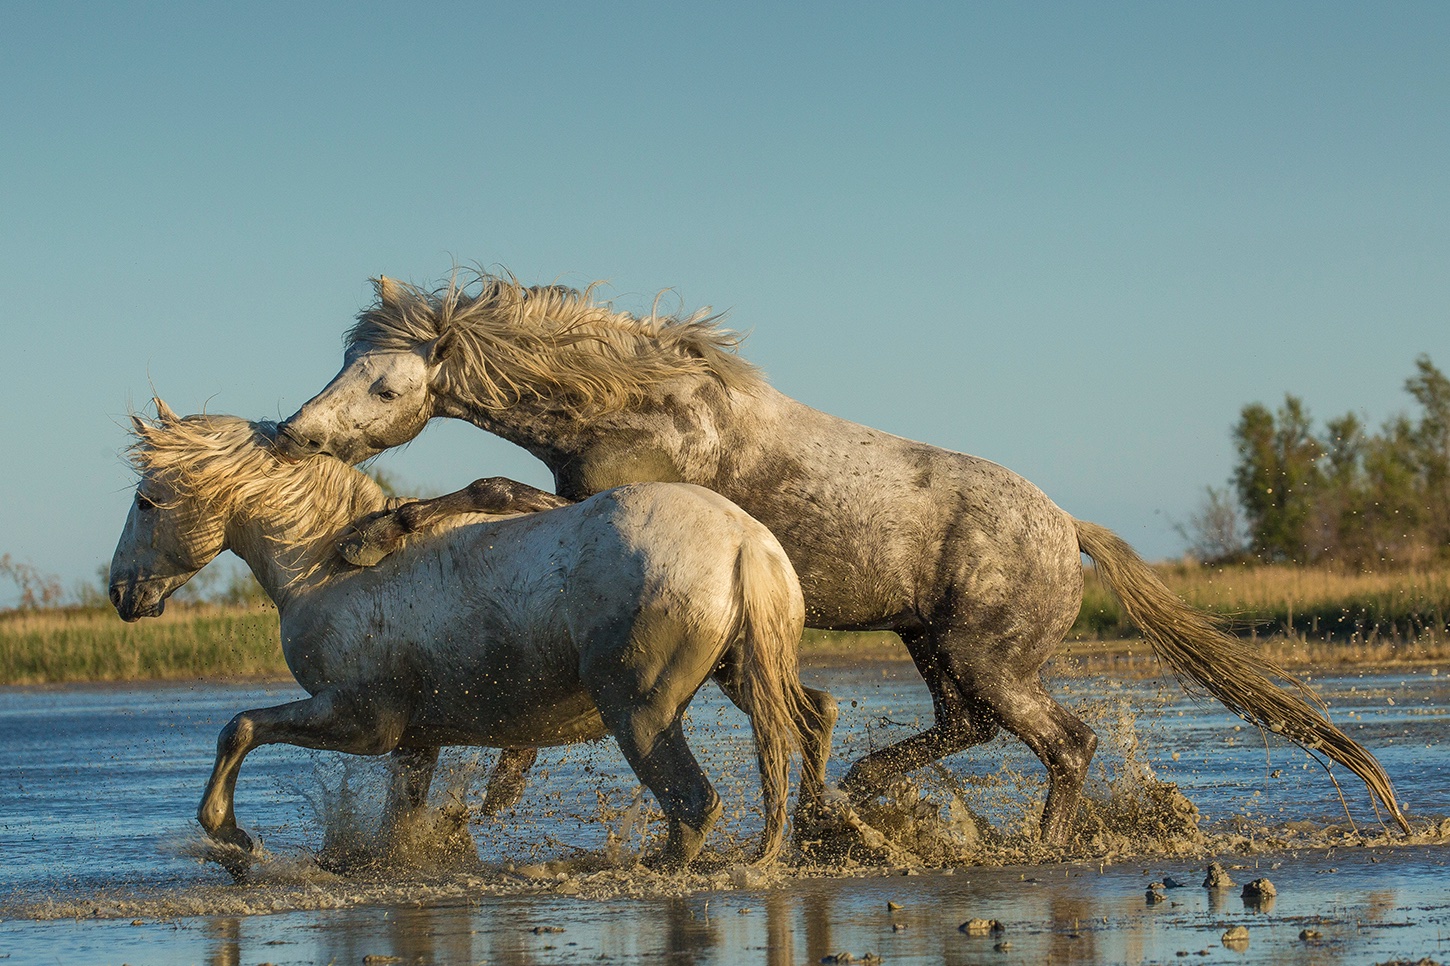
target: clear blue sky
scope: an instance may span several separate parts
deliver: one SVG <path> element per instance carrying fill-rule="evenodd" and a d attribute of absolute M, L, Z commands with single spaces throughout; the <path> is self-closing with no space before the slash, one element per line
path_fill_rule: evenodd
<path fill-rule="evenodd" d="M 1419 352 L 1450 364 L 1450 3 L 1259 3 L 524 4 L 236 3 L 6 4 L 0 62 L 0 271 L 7 384 L 0 433 L 0 549 L 74 583 L 108 560 L 130 497 L 123 415 L 156 389 L 178 410 L 285 416 L 324 384 L 340 365 L 340 338 L 379 273 L 428 284 L 460 261 L 507 267 L 525 281 L 608 282 L 617 305 L 643 309 L 662 288 L 687 309 L 711 304 L 750 336 L 743 349 L 781 389 L 817 407 L 885 430 L 994 459 L 1032 479 L 1070 513 L 1113 527 L 1152 558 L 1182 551 L 1173 529 L 1232 468 L 1229 431 L 1242 405 L 1299 393 L 1317 419 L 1357 410 L 1375 424 L 1411 405 L 1401 388 Z M 381 461 L 418 492 L 438 492 L 491 473 L 547 483 L 533 458 L 468 426 L 435 424 L 416 444 Z"/>

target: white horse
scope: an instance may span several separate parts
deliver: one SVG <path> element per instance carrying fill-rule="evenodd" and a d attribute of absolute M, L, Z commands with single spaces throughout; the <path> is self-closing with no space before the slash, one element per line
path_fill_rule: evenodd
<path fill-rule="evenodd" d="M 409 545 L 375 569 L 357 569 L 336 555 L 335 545 L 354 519 L 390 505 L 376 483 L 354 468 L 327 456 L 286 463 L 273 450 L 274 425 L 212 414 L 179 418 L 158 400 L 156 423 L 133 418 L 136 439 L 128 453 L 141 478 L 111 568 L 110 598 L 126 621 L 161 614 L 166 597 L 227 548 L 245 560 L 279 609 L 284 657 L 309 699 L 239 714 L 223 729 L 198 818 L 211 837 L 249 852 L 252 840 L 236 824 L 232 797 L 242 760 L 256 746 L 278 742 L 363 755 L 394 753 L 397 769 L 388 807 L 389 822 L 400 822 L 423 804 L 440 745 L 547 746 L 614 736 L 631 766 L 666 814 L 669 832 L 657 864 L 678 868 L 696 856 L 722 805 L 683 737 L 682 715 L 697 689 L 711 675 L 751 720 L 762 779 L 765 823 L 759 858 L 769 860 L 781 850 L 792 745 L 804 750 L 802 805 L 821 791 L 835 707 L 803 694 L 796 661 L 805 610 L 797 578 L 783 550 L 767 529 L 718 494 L 695 486 L 650 484 L 621 487 L 566 509 L 449 527 Z"/>
<path fill-rule="evenodd" d="M 1091 729 L 1048 693 L 1040 674 L 1080 611 L 1083 579 L 1080 554 L 1088 555 L 1161 659 L 1185 684 L 1211 695 L 1249 722 L 1321 753 L 1357 774 L 1393 819 L 1407 827 L 1389 779 L 1374 756 L 1328 721 L 1312 691 L 1169 591 L 1129 546 L 1106 529 L 1071 517 L 1030 482 L 993 462 L 904 439 L 815 410 L 774 390 L 733 350 L 738 339 L 707 315 L 639 318 L 596 303 L 585 293 L 557 287 L 525 288 L 512 279 L 480 275 L 476 291 L 452 281 L 432 292 L 384 279 L 377 281 L 377 303 L 362 312 L 349 334 L 345 364 L 332 382 L 279 427 L 278 448 L 293 456 L 327 453 L 352 463 L 414 438 L 434 417 L 461 418 L 524 447 L 551 467 L 559 496 L 577 500 L 621 484 L 648 480 L 705 485 L 739 505 L 777 535 L 800 576 L 810 627 L 891 630 L 899 633 L 933 697 L 934 725 L 861 759 L 844 776 L 842 788 L 867 800 L 896 776 L 989 739 L 1002 727 L 1021 738 L 1046 766 L 1050 782 L 1039 829 L 1045 842 L 1067 841 L 1097 740 Z M 371 521 L 352 550 L 361 563 L 380 558 L 401 535 L 464 507 L 506 509 L 508 490 L 484 484 Z"/>

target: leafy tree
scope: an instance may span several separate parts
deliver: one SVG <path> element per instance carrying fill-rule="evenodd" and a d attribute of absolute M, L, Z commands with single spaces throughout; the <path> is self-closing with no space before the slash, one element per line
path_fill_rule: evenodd
<path fill-rule="evenodd" d="M 1427 539 L 1436 546 L 1443 547 L 1450 543 L 1450 380 L 1433 365 L 1427 354 L 1416 358 L 1417 374 L 1407 380 L 1405 388 L 1421 406 L 1422 412 L 1419 422 L 1408 434 L 1416 458 Z"/>
<path fill-rule="evenodd" d="M 1406 381 L 1405 388 L 1419 405 L 1417 418 L 1401 414 L 1388 420 L 1378 432 L 1368 433 L 1362 420 L 1352 413 L 1326 423 L 1324 436 L 1315 436 L 1309 414 L 1299 399 L 1289 394 L 1276 414 L 1257 402 L 1245 407 L 1233 431 L 1238 457 L 1232 478 L 1246 521 L 1251 552 L 1267 560 L 1311 561 L 1326 560 L 1347 564 L 1388 563 L 1407 564 L 1450 555 L 1450 381 L 1424 354 L 1416 359 L 1416 374 Z M 1210 501 L 1192 525 L 1201 536 L 1212 514 L 1223 514 L 1210 488 Z"/>
<path fill-rule="evenodd" d="M 1234 473 L 1234 484 L 1247 518 L 1253 550 L 1269 559 L 1299 561 L 1308 559 L 1312 536 L 1313 502 L 1321 480 L 1316 463 L 1324 449 L 1313 435 L 1310 417 L 1301 400 L 1289 394 L 1276 416 L 1257 403 L 1244 407 L 1233 434 L 1240 459 Z"/>

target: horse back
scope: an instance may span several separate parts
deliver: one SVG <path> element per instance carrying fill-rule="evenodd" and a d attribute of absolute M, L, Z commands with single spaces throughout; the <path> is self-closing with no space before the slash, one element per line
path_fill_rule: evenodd
<path fill-rule="evenodd" d="M 905 629 L 950 618 L 956 624 L 964 610 L 976 610 L 975 623 L 1061 622 L 1061 612 L 1075 611 L 1080 597 L 1081 570 L 1072 518 L 1028 480 L 992 461 L 900 437 L 820 412 L 778 394 L 737 410 L 750 431 L 735 439 L 712 485 L 767 526 L 778 538 L 798 570 L 813 626 Z M 1045 588 L 1039 601 L 1033 588 Z"/>

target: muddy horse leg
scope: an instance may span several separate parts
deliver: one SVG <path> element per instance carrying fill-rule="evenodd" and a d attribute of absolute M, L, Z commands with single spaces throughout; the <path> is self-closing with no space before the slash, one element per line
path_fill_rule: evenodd
<path fill-rule="evenodd" d="M 482 813 L 489 816 L 495 816 L 517 804 L 526 786 L 528 773 L 538 758 L 538 749 L 531 747 L 503 748 L 489 775 L 485 795 L 481 808 Z"/>
<path fill-rule="evenodd" d="M 663 729 L 659 728 L 657 711 L 646 706 L 612 714 L 601 708 L 604 721 L 616 738 L 625 757 L 641 781 L 654 795 L 666 817 L 668 829 L 666 843 L 661 851 L 647 860 L 649 866 L 666 871 L 684 869 L 702 849 L 706 835 L 722 811 L 720 800 L 695 758 L 684 737 L 681 712 Z"/>
<path fill-rule="evenodd" d="M 1048 646 L 1049 634 L 1036 643 L 995 643 L 968 637 L 964 632 L 950 632 L 933 637 L 902 635 L 933 696 L 936 722 L 931 728 L 857 761 L 842 782 L 843 789 L 858 797 L 874 793 L 890 778 L 992 738 L 1001 726 L 1022 739 L 1047 768 L 1050 786 L 1040 825 L 1041 840 L 1053 846 L 1066 843 L 1097 742 L 1094 732 L 1049 696 L 1040 681 L 1040 667 L 1057 643 Z"/>
<path fill-rule="evenodd" d="M 198 810 L 198 821 L 211 838 L 249 852 L 253 844 L 249 836 L 237 826 L 234 810 L 234 792 L 242 760 L 254 749 L 263 744 L 284 743 L 310 748 L 369 755 L 384 754 L 397 746 L 405 724 L 401 712 L 383 710 L 371 702 L 327 691 L 307 699 L 270 708 L 245 711 L 234 717 L 219 734 L 215 764 Z M 245 871 L 245 863 L 239 863 L 239 869 L 228 868 L 235 876 Z"/>
<path fill-rule="evenodd" d="M 1004 677 L 993 680 L 983 692 L 1005 728 L 1022 739 L 1048 770 L 1049 790 L 1041 818 L 1040 837 L 1045 844 L 1059 846 L 1066 844 L 1076 815 L 1089 766 L 1097 745 L 1097 738 L 1092 729 L 1051 698 L 1035 672 L 1030 678 L 1014 681 Z"/>
<path fill-rule="evenodd" d="M 798 723 L 802 740 L 802 765 L 800 786 L 794 822 L 799 830 L 819 817 L 825 798 L 826 768 L 830 753 L 833 730 L 839 716 L 839 707 L 834 697 L 825 691 L 808 687 L 802 687 L 811 705 Z"/>
<path fill-rule="evenodd" d="M 804 829 L 818 821 L 825 798 L 826 765 L 829 758 L 833 730 L 839 716 L 838 702 L 826 691 L 802 686 L 810 706 L 796 721 L 802 744 L 802 768 L 796 808 L 793 821 L 795 834 L 798 838 Z M 743 694 L 735 666 L 728 659 L 715 672 L 714 679 L 729 700 L 748 714 L 748 710 L 743 703 Z"/>
<path fill-rule="evenodd" d="M 338 545 L 339 554 L 356 566 L 373 566 L 397 549 L 407 535 L 429 528 L 450 517 L 472 513 L 490 513 L 495 514 L 536 512 L 571 505 L 573 501 L 506 478 L 494 477 L 477 480 L 460 490 L 432 499 L 409 502 L 394 509 L 373 514 L 358 521 Z"/>
<path fill-rule="evenodd" d="M 384 812 L 384 836 L 389 836 L 406 827 L 425 805 L 441 750 L 436 746 L 417 748 L 397 748 L 391 754 L 390 761 L 392 776 Z"/>
<path fill-rule="evenodd" d="M 890 781 L 917 768 L 991 739 L 998 731 L 999 722 L 993 711 L 978 695 L 971 679 L 962 680 L 947 668 L 942 651 L 926 631 L 901 632 L 933 699 L 934 724 L 924 731 L 869 754 L 853 764 L 841 782 L 841 788 L 858 802 L 880 793 Z"/>

